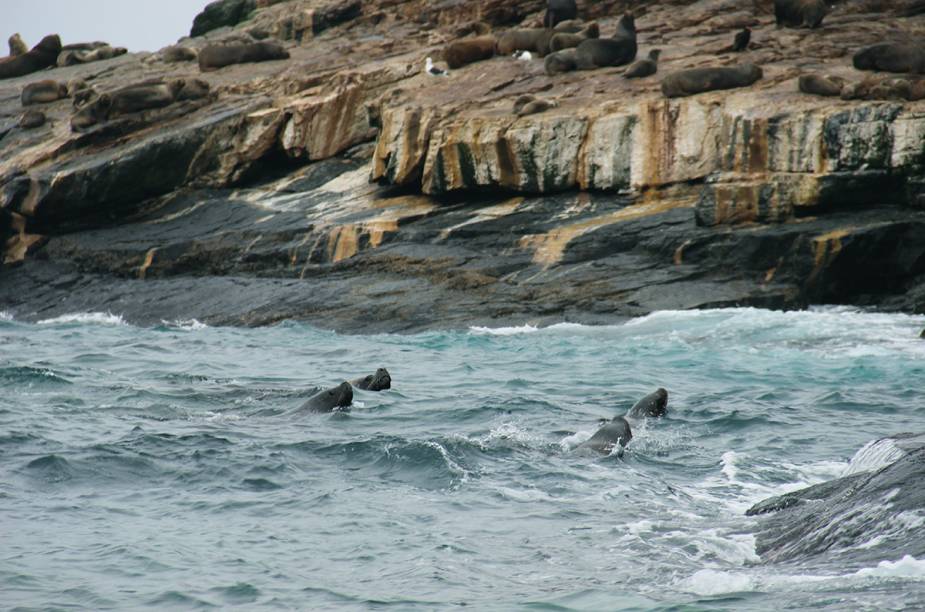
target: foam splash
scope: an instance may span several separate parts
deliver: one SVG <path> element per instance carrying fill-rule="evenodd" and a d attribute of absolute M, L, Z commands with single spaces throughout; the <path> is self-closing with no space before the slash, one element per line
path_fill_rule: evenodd
<path fill-rule="evenodd" d="M 893 439 L 888 438 L 869 442 L 856 452 L 843 472 L 844 476 L 862 472 L 876 470 L 891 464 L 903 456 L 904 452 Z"/>
<path fill-rule="evenodd" d="M 691 576 L 682 581 L 678 586 L 684 590 L 702 596 L 713 596 L 730 593 L 754 591 L 756 587 L 756 581 L 751 575 L 708 569 L 704 569 L 696 572 Z"/>
<path fill-rule="evenodd" d="M 470 333 L 478 335 L 486 335 L 507 336 L 533 333 L 541 331 L 554 332 L 560 332 L 564 331 L 573 332 L 587 331 L 591 332 L 595 332 L 602 329 L 615 329 L 619 326 L 591 326 L 575 323 L 564 322 L 542 327 L 530 324 L 526 324 L 519 326 L 515 326 L 494 328 L 478 326 L 473 326 L 469 328 Z"/>
<path fill-rule="evenodd" d="M 876 566 L 872 568 L 864 568 L 857 571 L 854 575 L 860 577 L 884 577 L 888 578 L 897 577 L 906 578 L 925 579 L 925 560 L 919 560 L 910 555 L 906 555 L 894 562 L 886 560 L 881 562 Z"/>
<path fill-rule="evenodd" d="M 520 326 L 493 328 L 477 326 L 473 326 L 469 328 L 470 333 L 478 335 L 487 335 L 506 336 L 531 333 L 537 332 L 540 328 L 528 324 Z"/>
<path fill-rule="evenodd" d="M 201 322 L 194 318 L 195 319 L 168 321 L 162 320 L 162 324 L 169 327 L 184 331 L 195 331 L 209 328 L 209 326 Z"/>
<path fill-rule="evenodd" d="M 6 311 L 0 311 L 0 322 L 10 322 L 14 321 L 14 318 L 12 314 Z"/>
<path fill-rule="evenodd" d="M 49 325 L 75 323 L 106 325 L 128 325 L 120 315 L 115 315 L 109 312 L 90 312 L 88 313 L 76 313 L 63 315 L 56 317 L 38 321 L 39 325 Z"/>

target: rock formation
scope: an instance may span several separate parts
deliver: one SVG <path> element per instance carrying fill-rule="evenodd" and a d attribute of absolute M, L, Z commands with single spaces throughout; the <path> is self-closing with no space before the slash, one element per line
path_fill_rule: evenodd
<path fill-rule="evenodd" d="M 750 87 L 665 100 L 656 79 L 623 79 L 621 67 L 546 76 L 539 58 L 525 62 L 501 55 L 451 70 L 448 77 L 430 78 L 420 68 L 465 32 L 541 26 L 546 3 L 541 0 L 483 0 L 477 5 L 426 0 L 339 2 L 332 0 L 218 2 L 231 17 L 197 18 L 196 37 L 178 42 L 195 52 L 212 43 L 269 40 L 286 45 L 291 60 L 232 66 L 202 75 L 194 62 L 165 63 L 158 54 L 131 53 L 96 64 L 76 65 L 0 81 L 0 207 L 7 227 L 0 270 L 0 308 L 26 320 L 81 310 L 111 310 L 138 324 L 193 317 L 212 323 L 257 325 L 292 317 L 347 331 L 388 331 L 562 321 L 609 322 L 659 309 L 743 305 L 795 308 L 818 302 L 859 304 L 915 313 L 925 307 L 925 146 L 925 102 L 854 100 L 801 94 L 796 83 L 801 74 L 819 73 L 857 83 L 865 76 L 852 66 L 853 53 L 900 31 L 911 40 L 925 36 L 925 20 L 907 3 L 880 3 L 878 15 L 853 0 L 835 6 L 820 29 L 776 29 L 773 9 L 742 0 L 579 4 L 579 15 L 610 35 L 625 9 L 635 12 L 640 54 L 661 48 L 660 74 L 725 62 L 714 54 L 745 26 L 753 31 L 751 46 L 727 62 L 758 64 L 765 76 Z M 49 123 L 31 132 L 18 127 L 21 90 L 33 80 L 84 81 L 101 94 L 144 79 L 196 78 L 208 82 L 210 97 L 112 117 L 78 134 L 70 131 L 71 99 L 43 105 Z M 513 102 L 526 94 L 550 102 L 544 112 L 519 116 L 511 112 Z"/>

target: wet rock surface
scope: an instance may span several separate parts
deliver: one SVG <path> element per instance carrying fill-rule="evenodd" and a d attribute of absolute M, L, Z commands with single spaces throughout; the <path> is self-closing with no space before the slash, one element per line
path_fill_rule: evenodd
<path fill-rule="evenodd" d="M 29 320 L 83 310 L 110 311 L 142 325 L 192 317 L 211 324 L 262 325 L 293 317 L 343 331 L 401 331 L 479 325 L 612 322 L 656 310 L 742 305 L 797 309 L 812 303 L 847 303 L 913 312 L 925 312 L 925 145 L 925 102 L 853 100 L 812 96 L 797 91 L 798 76 L 821 71 L 857 81 L 863 78 L 850 64 L 853 51 L 888 36 L 910 40 L 925 34 L 925 19 L 898 2 L 868 14 L 863 3 L 842 2 L 817 29 L 775 29 L 771 4 L 718 0 L 666 5 L 644 2 L 579 4 L 579 16 L 596 20 L 608 36 L 627 7 L 635 11 L 641 57 L 662 48 L 656 76 L 625 80 L 619 67 L 546 76 L 542 61 L 495 57 L 434 77 L 423 72 L 424 62 L 464 32 L 498 34 L 508 27 L 542 25 L 543 1 L 482 2 L 474 15 L 469 4 L 424 1 L 343 3 L 294 0 L 256 3 L 235 18 L 179 43 L 194 50 L 220 41 L 283 40 L 291 59 L 230 66 L 201 75 L 195 62 L 164 62 L 159 53 L 137 53 L 0 81 L 0 227 L 4 264 L 0 270 L 0 309 Z M 48 122 L 35 130 L 18 129 L 21 89 L 31 81 L 82 79 L 101 93 L 144 80 L 182 77 L 206 80 L 211 96 L 120 117 L 80 133 L 71 131 L 72 99 L 39 105 Z M 760 65 L 765 76 L 751 87 L 668 101 L 659 90 L 659 77 L 686 68 L 747 63 Z M 513 100 L 526 93 L 554 103 L 545 111 L 519 117 L 511 111 Z M 749 51 L 721 52 L 744 26 L 753 28 Z"/>
<path fill-rule="evenodd" d="M 919 527 L 925 499 L 920 481 L 925 477 L 925 440 L 921 434 L 907 434 L 869 444 L 868 450 L 886 446 L 886 455 L 892 459 L 883 467 L 859 472 L 760 502 L 746 512 L 750 515 L 761 515 L 755 551 L 767 562 L 789 562 L 821 557 L 843 562 L 869 563 L 879 561 L 899 550 L 916 557 L 925 553 L 925 540 Z"/>

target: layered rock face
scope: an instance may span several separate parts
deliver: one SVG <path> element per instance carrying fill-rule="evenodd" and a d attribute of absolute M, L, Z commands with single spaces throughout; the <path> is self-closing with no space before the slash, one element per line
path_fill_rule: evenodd
<path fill-rule="evenodd" d="M 349 331 L 390 331 L 486 324 L 611 321 L 657 309 L 744 305 L 790 308 L 828 302 L 868 305 L 914 312 L 925 311 L 925 102 L 843 100 L 802 95 L 795 86 L 799 74 L 817 70 L 859 82 L 850 54 L 887 36 L 911 39 L 925 35 L 925 22 L 908 3 L 881 3 L 873 14 L 862 1 L 841 3 L 817 29 L 776 29 L 771 7 L 745 0 L 706 0 L 684 3 L 578 3 L 581 17 L 598 20 L 603 37 L 612 34 L 624 9 L 635 11 L 640 55 L 662 49 L 657 75 L 629 81 L 618 67 L 546 76 L 541 59 L 491 58 L 436 77 L 422 71 L 426 56 L 439 62 L 444 45 L 462 36 L 542 23 L 542 0 L 462 2 L 341 2 L 310 0 L 238 2 L 223 0 L 197 18 L 196 38 L 180 41 L 192 49 L 225 41 L 279 40 L 287 44 L 291 59 L 235 65 L 201 75 L 194 63 L 164 63 L 159 54 L 135 53 L 92 64 L 60 68 L 0 82 L 0 237 L 5 265 L 0 271 L 0 309 L 28 319 L 77 310 L 109 310 L 141 323 L 193 317 L 212 323 L 262 324 L 293 317 Z M 118 118 L 80 134 L 70 131 L 71 99 L 43 105 L 48 125 L 31 131 L 17 128 L 19 91 L 32 81 L 82 79 L 103 93 L 144 79 L 204 78 L 213 95 Z M 684 68 L 743 63 L 760 64 L 765 77 L 750 87 L 668 100 L 659 91 L 659 77 Z M 511 103 L 523 93 L 557 103 L 546 112 L 517 117 Z M 742 53 L 722 52 L 744 25 L 753 28 L 750 48 Z"/>

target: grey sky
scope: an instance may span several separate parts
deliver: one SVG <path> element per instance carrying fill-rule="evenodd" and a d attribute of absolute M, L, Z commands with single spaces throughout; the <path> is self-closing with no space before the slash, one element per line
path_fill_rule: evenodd
<path fill-rule="evenodd" d="M 30 48 L 47 34 L 59 33 L 64 44 L 87 41 L 100 40 L 135 51 L 153 51 L 172 43 L 182 36 L 188 35 L 194 17 L 210 0 L 0 0 L 0 23 L 4 27 L 0 34 L 0 56 L 7 55 L 6 38 L 18 31 Z"/>

